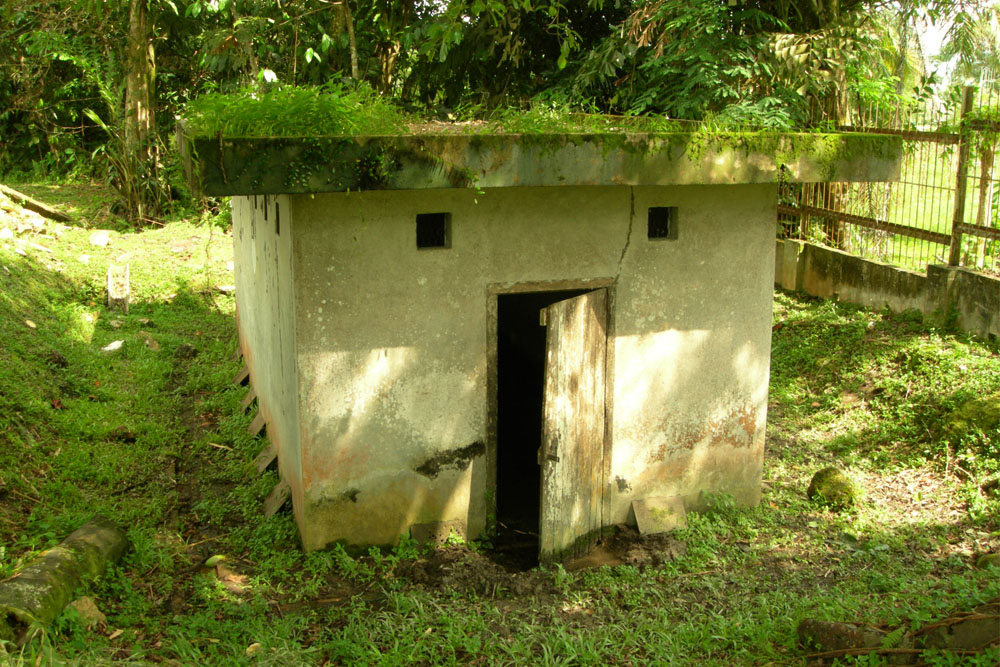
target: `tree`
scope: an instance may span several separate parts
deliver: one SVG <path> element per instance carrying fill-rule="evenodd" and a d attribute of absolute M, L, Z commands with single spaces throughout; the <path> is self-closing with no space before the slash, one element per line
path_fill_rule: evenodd
<path fill-rule="evenodd" d="M 167 182 L 180 183 L 159 152 L 177 111 L 193 96 L 251 85 L 317 85 L 343 79 L 362 80 L 408 108 L 446 114 L 479 112 L 541 100 L 579 109 L 615 113 L 662 113 L 678 118 L 743 122 L 780 128 L 843 118 L 856 99 L 883 100 L 904 96 L 920 79 L 911 25 L 923 15 L 938 21 L 953 18 L 951 52 L 961 57 L 960 68 L 996 66 L 996 10 L 982 11 L 983 0 L 940 0 L 891 4 L 886 0 L 602 0 L 294 0 L 4 0 L 6 22 L 0 25 L 0 171 L 38 160 L 48 169 L 78 169 L 93 156 L 122 194 L 123 209 L 137 220 L 153 218 L 167 205 Z"/>
<path fill-rule="evenodd" d="M 995 77 L 1000 76 L 1000 6 L 994 5 L 982 8 L 978 13 L 965 10 L 957 12 L 950 18 L 946 37 L 942 49 L 937 58 L 938 62 L 954 61 L 956 66 L 955 75 L 960 79 L 970 82 L 978 82 L 986 72 L 992 72 Z"/>
<path fill-rule="evenodd" d="M 156 182 L 158 154 L 156 149 L 155 96 L 155 50 L 147 0 L 129 0 L 128 34 L 125 51 L 124 133 L 122 143 L 122 161 L 127 167 L 121 178 L 133 181 L 140 178 L 148 182 Z M 160 214 L 160 188 L 133 187 L 129 186 L 130 194 L 126 198 L 132 217 L 141 220 Z"/>

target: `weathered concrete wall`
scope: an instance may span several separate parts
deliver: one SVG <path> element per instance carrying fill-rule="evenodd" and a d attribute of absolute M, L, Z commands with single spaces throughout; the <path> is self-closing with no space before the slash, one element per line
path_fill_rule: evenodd
<path fill-rule="evenodd" d="M 956 325 L 966 331 L 985 337 L 1000 335 L 1000 280 L 962 268 L 929 265 L 926 275 L 859 257 L 833 249 L 793 240 L 778 240 L 776 245 L 775 284 L 785 289 L 802 291 L 814 296 L 837 299 L 875 309 L 888 308 L 895 313 L 913 308 L 927 315 L 941 318 L 954 316 Z"/>
<path fill-rule="evenodd" d="M 295 329 L 292 289 L 293 277 L 292 252 L 292 213 L 288 196 L 260 196 L 232 198 L 237 312 L 239 339 L 257 396 L 259 408 L 266 421 L 268 438 L 278 449 L 278 464 L 283 477 L 291 484 L 294 504 L 298 514 L 302 499 L 299 451 L 299 421 L 296 368 L 294 351 Z"/>
<path fill-rule="evenodd" d="M 463 521 L 474 536 L 485 527 L 490 485 L 486 467 L 488 311 L 491 285 L 603 278 L 613 282 L 610 428 L 612 457 L 606 495 L 606 525 L 627 519 L 631 499 L 655 495 L 682 495 L 696 505 L 704 491 L 727 492 L 748 503 L 758 499 L 768 381 L 775 186 L 721 186 L 504 188 L 477 195 L 468 190 L 352 193 L 294 197 L 294 296 L 302 460 L 300 528 L 305 548 L 317 548 L 342 537 L 352 542 L 391 543 L 412 524 L 434 521 Z M 452 215 L 451 249 L 416 249 L 415 214 L 444 211 Z M 646 239 L 646 211 L 648 206 L 678 206 L 678 240 Z"/>
<path fill-rule="evenodd" d="M 612 468 L 609 482 L 610 524 L 626 520 L 632 499 L 661 495 L 684 495 L 687 507 L 699 507 L 706 492 L 730 492 L 739 502 L 753 504 L 759 499 L 769 372 L 772 281 L 770 273 L 775 188 L 749 187 L 645 189 L 635 191 L 636 221 L 644 225 L 647 206 L 677 204 L 682 225 L 677 242 L 648 241 L 640 232 L 625 254 L 616 291 Z"/>
<path fill-rule="evenodd" d="M 942 266 L 928 266 L 927 273 L 929 299 L 937 300 L 938 308 L 943 310 L 954 309 L 955 323 L 961 329 L 986 337 L 1000 337 L 1000 279 L 969 270 Z"/>

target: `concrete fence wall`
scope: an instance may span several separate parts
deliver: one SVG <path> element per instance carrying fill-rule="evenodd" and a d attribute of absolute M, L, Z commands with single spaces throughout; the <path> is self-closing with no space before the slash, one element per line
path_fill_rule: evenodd
<path fill-rule="evenodd" d="M 793 240 L 777 240 L 775 263 L 775 284 L 785 289 L 801 291 L 813 296 L 836 299 L 875 309 L 887 307 L 894 312 L 915 309 L 927 315 L 947 319 L 954 317 L 955 324 L 963 330 L 985 338 L 996 339 L 1000 334 L 1000 279 L 958 267 L 929 265 L 925 274 L 901 269 L 829 248 Z"/>

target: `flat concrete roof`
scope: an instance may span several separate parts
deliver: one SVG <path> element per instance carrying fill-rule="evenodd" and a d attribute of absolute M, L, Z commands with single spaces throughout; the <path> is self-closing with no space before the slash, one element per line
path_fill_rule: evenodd
<path fill-rule="evenodd" d="M 178 142 L 188 180 L 200 192 L 212 196 L 454 188 L 488 188 L 534 186 L 676 185 L 697 184 L 724 185 L 790 182 L 888 181 L 898 179 L 902 142 L 899 137 L 852 133 L 715 132 L 702 129 L 688 132 L 652 133 L 645 132 L 504 134 L 420 133 L 385 136 L 325 136 L 294 138 L 191 137 L 178 125 Z"/>

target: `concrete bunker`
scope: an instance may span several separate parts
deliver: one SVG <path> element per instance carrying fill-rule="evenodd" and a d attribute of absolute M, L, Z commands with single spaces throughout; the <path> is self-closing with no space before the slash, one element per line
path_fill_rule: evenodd
<path fill-rule="evenodd" d="M 696 510 L 708 493 L 727 493 L 745 505 L 759 500 L 766 414 L 778 180 L 880 180 L 894 177 L 901 145 L 896 138 L 843 135 L 775 135 L 756 140 L 691 134 L 427 135 L 325 138 L 329 153 L 305 172 L 298 160 L 303 145 L 315 159 L 316 140 L 190 138 L 180 133 L 190 173 L 206 194 L 232 194 L 239 338 L 306 550 L 340 540 L 359 545 L 392 543 L 406 531 L 479 537 L 504 523 L 538 535 L 539 556 L 551 560 L 578 552 L 604 528 L 630 520 L 633 501 L 669 496 Z M 376 181 L 356 169 L 375 160 L 386 167 Z"/>

